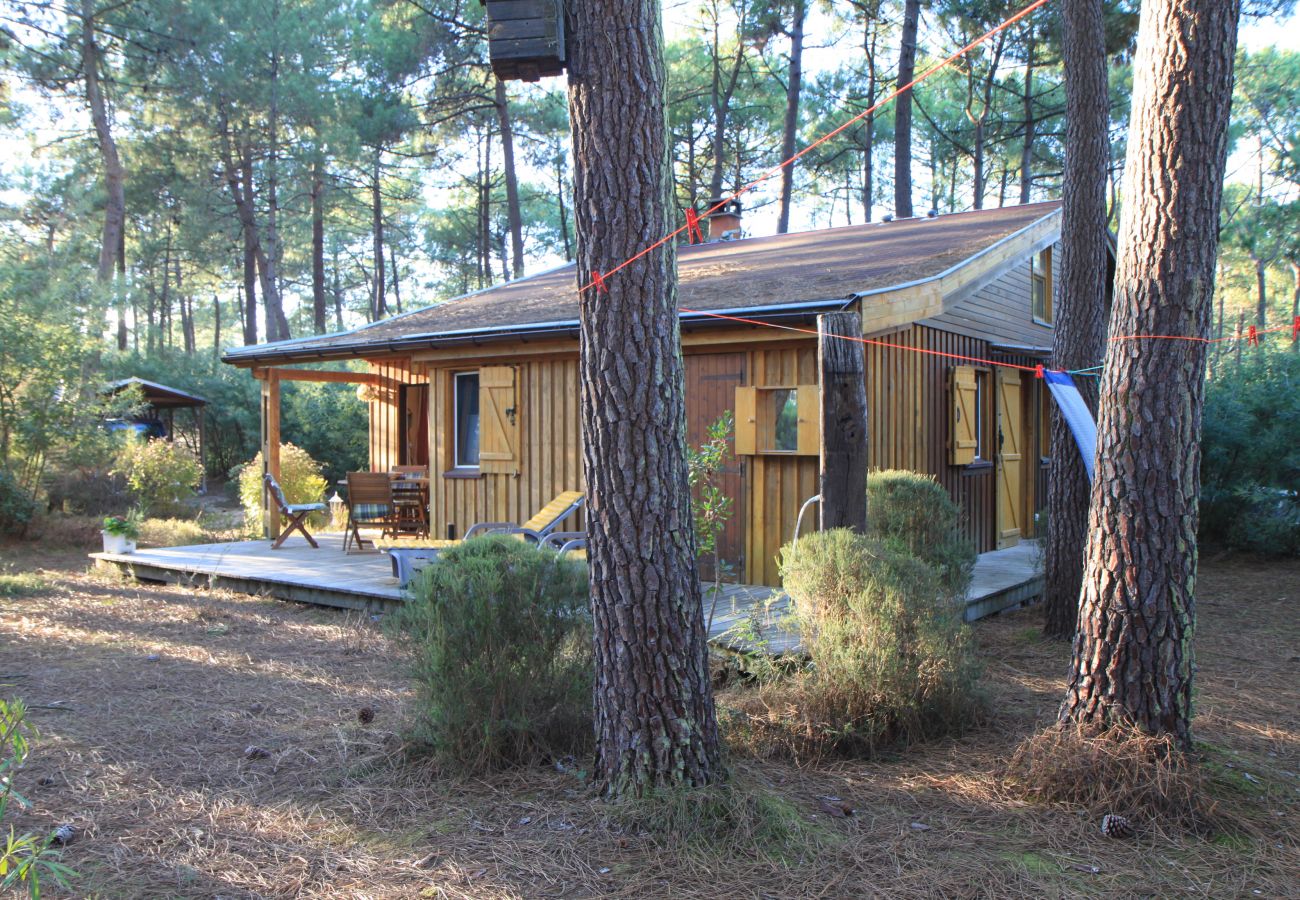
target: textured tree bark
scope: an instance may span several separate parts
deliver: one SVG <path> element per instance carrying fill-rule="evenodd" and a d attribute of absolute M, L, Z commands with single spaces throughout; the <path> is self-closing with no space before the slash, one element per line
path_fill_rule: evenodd
<path fill-rule="evenodd" d="M 848 528 L 865 535 L 867 525 L 867 401 L 863 345 L 845 337 L 860 338 L 862 334 L 861 318 L 855 313 L 836 313 L 818 316 L 818 370 L 820 387 L 820 529 Z"/>
<path fill-rule="evenodd" d="M 1104 725 L 1126 720 L 1150 733 L 1171 735 L 1185 750 L 1191 747 L 1192 654 L 1200 452 L 1206 344 L 1196 340 L 1112 340 L 1101 385 L 1097 481 L 1093 491 L 1079 627 L 1061 720 Z M 1210 324 L 1228 117 L 1240 0 L 1147 0 L 1141 11 L 1111 330 L 1114 335 L 1168 335 L 1207 338 Z"/>
<path fill-rule="evenodd" d="M 497 80 L 495 87 L 495 101 L 501 134 L 503 165 L 507 204 L 507 217 L 511 243 L 511 276 L 516 279 L 524 276 L 524 254 L 522 232 L 522 220 L 517 175 L 514 158 L 513 128 L 509 110 L 508 95 L 504 82 Z"/>
<path fill-rule="evenodd" d="M 658 786 L 705 785 L 724 776 L 710 681 L 686 467 L 684 383 L 676 305 L 675 257 L 671 241 L 609 278 L 607 293 L 589 289 L 581 294 L 580 380 L 596 674 L 594 697 L 598 776 L 608 796 L 638 795 Z M 586 284 L 671 231 L 672 201 L 665 106 L 665 77 L 660 10 L 658 0 L 576 0 L 570 8 L 570 99 L 575 167 L 575 213 L 580 283 Z"/>
<path fill-rule="evenodd" d="M 911 91 L 900 94 L 894 101 L 895 111 L 894 146 L 895 178 L 895 214 L 899 219 L 913 216 L 911 169 L 911 142 L 912 102 Z M 897 86 L 901 87 L 913 81 L 915 72 L 916 44 L 920 10 L 920 0 L 906 0 L 901 35 Z"/>
<path fill-rule="evenodd" d="M 313 326 L 316 334 L 324 334 L 327 330 L 327 306 L 324 257 L 324 218 L 323 201 L 324 187 L 323 164 L 317 159 L 312 162 L 311 173 L 311 250 L 313 317 Z"/>
<path fill-rule="evenodd" d="M 95 29 L 95 12 L 92 0 L 82 0 L 81 7 L 82 47 L 82 64 L 87 103 L 90 109 L 105 175 L 106 193 L 105 215 L 96 280 L 103 284 L 112 280 L 117 254 L 123 239 L 125 214 L 124 185 L 124 170 L 108 118 L 106 103 L 101 89 L 99 71 L 100 58 L 99 49 L 94 39 Z M 119 332 L 119 344 L 124 343 L 124 333 Z"/>
<path fill-rule="evenodd" d="M 1107 273 L 1106 222 L 1106 177 L 1108 161 L 1108 93 L 1104 41 L 1102 0 L 1074 0 L 1062 8 L 1064 70 L 1066 74 L 1066 125 L 1061 256 L 1056 274 L 1053 369 L 1084 369 L 1098 364 L 1105 350 L 1105 284 Z M 1045 553 L 1044 634 L 1053 639 L 1072 640 L 1076 631 L 1091 484 L 1068 427 L 1054 403 L 1051 408 L 1051 452 L 1049 464 Z M 1096 378 L 1080 377 L 1075 381 L 1091 412 L 1096 415 L 1098 387 Z"/>
<path fill-rule="evenodd" d="M 783 128 L 782 161 L 791 158 L 795 152 L 802 84 L 802 59 L 805 21 L 807 9 L 805 0 L 794 0 L 791 10 L 791 27 L 788 33 L 791 41 L 788 72 L 786 106 Z M 777 234 L 788 233 L 794 172 L 794 165 L 782 167 L 779 211 Z"/>

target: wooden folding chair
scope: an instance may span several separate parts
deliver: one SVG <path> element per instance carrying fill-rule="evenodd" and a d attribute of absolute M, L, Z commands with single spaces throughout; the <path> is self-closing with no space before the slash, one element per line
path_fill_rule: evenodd
<path fill-rule="evenodd" d="M 348 494 L 347 501 L 349 522 L 344 541 L 344 551 L 348 552 L 350 542 L 359 550 L 372 543 L 363 539 L 359 528 L 364 525 L 378 525 L 381 529 L 381 536 L 392 534 L 396 519 L 396 508 L 394 503 L 391 478 L 387 473 L 351 472 L 347 474 Z"/>
<path fill-rule="evenodd" d="M 278 481 L 268 472 L 264 474 L 264 481 L 269 497 L 278 507 L 281 517 L 288 524 L 283 524 L 279 535 L 274 539 L 271 549 L 279 549 L 288 536 L 295 530 L 300 531 L 313 548 L 318 548 L 318 544 L 306 529 L 305 522 L 308 516 L 315 512 L 323 512 L 327 508 L 325 503 L 297 504 L 289 504 Z"/>

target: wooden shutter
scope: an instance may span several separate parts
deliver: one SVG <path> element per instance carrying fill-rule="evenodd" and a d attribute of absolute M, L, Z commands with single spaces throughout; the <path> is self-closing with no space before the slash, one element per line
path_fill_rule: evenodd
<path fill-rule="evenodd" d="M 976 429 L 978 422 L 976 412 L 977 393 L 975 368 L 970 366 L 956 366 L 951 370 L 950 393 L 950 440 L 949 445 L 951 465 L 968 465 L 974 461 L 978 443 Z"/>
<path fill-rule="evenodd" d="M 753 455 L 757 453 L 757 387 L 741 386 L 735 389 L 734 427 L 735 431 L 734 451 L 737 456 L 746 455 Z"/>
<path fill-rule="evenodd" d="M 480 430 L 479 467 L 483 473 L 519 473 L 519 440 L 517 394 L 517 368 L 510 366 L 483 367 L 479 371 L 479 396 Z"/>
<path fill-rule="evenodd" d="M 820 386 L 815 385 L 798 385 L 797 390 L 797 411 L 798 415 L 797 434 L 797 455 L 820 455 Z"/>

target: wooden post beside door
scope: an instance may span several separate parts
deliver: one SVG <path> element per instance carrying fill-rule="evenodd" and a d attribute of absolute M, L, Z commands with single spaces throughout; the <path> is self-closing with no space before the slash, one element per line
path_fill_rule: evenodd
<path fill-rule="evenodd" d="M 863 345 L 855 339 L 862 336 L 861 320 L 857 313 L 844 312 L 818 316 L 818 368 L 820 383 L 820 520 L 822 530 L 843 526 L 865 534 L 867 522 L 867 407 Z"/>

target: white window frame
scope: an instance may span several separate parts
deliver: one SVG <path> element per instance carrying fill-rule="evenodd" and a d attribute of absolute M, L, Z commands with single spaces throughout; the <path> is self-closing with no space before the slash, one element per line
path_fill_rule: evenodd
<path fill-rule="evenodd" d="M 460 383 L 462 378 L 479 378 L 478 370 L 453 373 L 452 392 L 452 429 L 453 433 L 452 452 L 453 470 L 479 470 L 479 462 L 463 463 L 460 458 L 461 447 L 460 442 L 460 412 L 461 392 Z M 481 440 L 481 423 L 479 427 Z"/>

